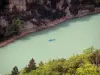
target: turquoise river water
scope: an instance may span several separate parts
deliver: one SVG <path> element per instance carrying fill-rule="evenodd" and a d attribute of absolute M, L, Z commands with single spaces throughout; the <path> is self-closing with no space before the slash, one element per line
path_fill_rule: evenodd
<path fill-rule="evenodd" d="M 69 20 L 65 22 L 61 23 L 54 27 L 44 30 L 30 34 L 29 35 L 19 39 L 13 43 L 12 43 L 7 46 L 3 48 L 0 48 L 0 75 L 3 75 L 10 72 L 14 66 L 16 66 L 20 69 L 24 68 L 28 63 L 31 58 L 34 58 L 37 63 L 39 63 L 41 61 L 47 62 L 48 60 L 60 58 L 67 58 L 73 55 L 74 54 L 80 53 L 85 49 L 90 47 L 93 46 L 96 48 L 100 48 L 100 14 L 96 14 L 98 15 L 91 15 L 86 17 L 80 18 Z M 51 42 L 50 40 L 51 38 Z M 52 40 L 53 38 L 53 42 Z"/>

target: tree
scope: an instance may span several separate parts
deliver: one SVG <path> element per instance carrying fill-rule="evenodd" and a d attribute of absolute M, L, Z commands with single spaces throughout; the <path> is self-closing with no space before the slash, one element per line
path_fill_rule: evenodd
<path fill-rule="evenodd" d="M 96 67 L 94 65 L 90 64 L 84 64 L 84 65 L 80 67 L 76 70 L 76 74 L 74 75 L 99 75 L 96 71 Z"/>
<path fill-rule="evenodd" d="M 63 10 L 64 12 L 65 10 L 68 6 L 68 4 L 66 0 L 64 0 L 64 2 L 62 6 Z"/>
<path fill-rule="evenodd" d="M 61 58 L 62 59 L 58 59 L 54 60 L 56 59 L 51 60 L 44 64 L 45 63 L 41 62 L 40 63 L 38 67 L 36 67 L 34 59 L 32 58 L 29 63 L 27 67 L 25 67 L 25 69 L 20 72 L 20 75 L 100 75 L 100 58 L 99 60 L 100 56 L 100 50 L 93 51 L 94 49 L 95 48 L 91 47 L 89 48 L 83 51 L 85 52 L 79 55 L 74 55 L 70 58 L 66 60 L 67 59 Z M 13 73 L 16 73 L 14 74 L 17 75 L 15 74 L 19 72 L 18 71 L 16 68 L 16 70 L 14 69 Z"/>
<path fill-rule="evenodd" d="M 73 5 L 71 6 L 70 6 L 69 10 L 72 15 L 77 15 L 78 13 L 78 7 Z"/>
<path fill-rule="evenodd" d="M 0 40 L 1 42 L 4 38 L 7 26 L 8 26 L 8 22 L 4 17 L 0 17 Z"/>
<path fill-rule="evenodd" d="M 25 72 L 27 73 L 33 70 L 36 70 L 36 64 L 33 58 L 32 58 L 29 63 L 27 67 L 25 67 Z"/>
<path fill-rule="evenodd" d="M 36 64 L 34 59 L 32 58 L 29 63 L 28 67 L 32 70 L 35 70 L 36 68 Z"/>
<path fill-rule="evenodd" d="M 88 54 L 92 54 L 90 53 L 94 52 L 94 47 L 93 46 L 87 49 L 83 50 L 83 53 Z"/>
<path fill-rule="evenodd" d="M 20 33 L 22 28 L 24 28 L 24 26 L 22 20 L 19 18 L 14 18 L 11 23 L 11 24 L 8 25 L 6 29 L 5 36 L 11 36 L 17 34 L 19 34 Z"/>
<path fill-rule="evenodd" d="M 79 6 L 79 0 L 71 0 L 71 5 L 77 6 L 78 4 Z"/>
<path fill-rule="evenodd" d="M 15 66 L 12 71 L 11 75 L 19 75 L 19 72 L 17 66 Z"/>
<path fill-rule="evenodd" d="M 1 25 L 0 27 L 0 41 L 4 41 L 3 40 L 5 33 L 5 27 L 4 29 Z"/>
<path fill-rule="evenodd" d="M 100 64 L 100 51 L 98 50 L 94 51 L 93 54 L 92 52 L 88 58 L 91 63 L 95 65 L 96 65 L 97 68 L 96 69 L 98 73 L 98 68 Z"/>
<path fill-rule="evenodd" d="M 45 2 L 42 4 L 47 5 L 47 0 L 42 0 Z"/>
<path fill-rule="evenodd" d="M 41 61 L 39 64 L 39 66 L 44 66 L 44 63 Z"/>

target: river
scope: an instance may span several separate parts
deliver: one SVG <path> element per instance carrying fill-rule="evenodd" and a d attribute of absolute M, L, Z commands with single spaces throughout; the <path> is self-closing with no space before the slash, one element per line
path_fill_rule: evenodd
<path fill-rule="evenodd" d="M 34 58 L 37 64 L 38 63 L 41 61 L 47 62 L 48 60 L 60 58 L 67 58 L 73 55 L 73 54 L 77 54 L 80 53 L 85 49 L 90 47 L 93 46 L 96 48 L 100 48 L 100 14 L 96 14 L 98 15 L 90 15 L 86 17 L 80 18 L 69 20 L 65 22 L 61 23 L 54 27 L 50 28 L 37 32 L 30 34 L 29 35 L 19 39 L 13 43 L 12 43 L 7 46 L 3 48 L 0 48 L 0 74 L 3 75 L 10 72 L 14 66 L 16 66 L 20 69 L 24 68 L 28 63 L 31 58 Z"/>

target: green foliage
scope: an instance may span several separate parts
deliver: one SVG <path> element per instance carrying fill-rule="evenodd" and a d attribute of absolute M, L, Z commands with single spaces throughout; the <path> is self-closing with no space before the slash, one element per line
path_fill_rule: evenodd
<path fill-rule="evenodd" d="M 44 63 L 41 61 L 39 64 L 39 66 L 44 66 Z"/>
<path fill-rule="evenodd" d="M 27 73 L 33 70 L 36 70 L 36 65 L 34 64 L 36 64 L 33 58 L 32 58 L 29 63 L 27 67 L 25 67 L 25 72 Z"/>
<path fill-rule="evenodd" d="M 90 57 L 88 57 L 90 62 L 93 64 L 98 65 L 100 64 L 100 50 L 97 50 L 95 51 L 88 56 Z"/>
<path fill-rule="evenodd" d="M 14 18 L 12 21 L 13 26 L 14 25 L 21 26 L 22 22 L 20 18 Z"/>
<path fill-rule="evenodd" d="M 11 23 L 6 29 L 5 37 L 6 36 L 10 36 L 15 34 L 19 34 L 20 33 L 22 28 L 24 27 L 23 22 L 19 19 L 21 18 L 14 18 Z"/>
<path fill-rule="evenodd" d="M 96 71 L 96 67 L 91 64 L 84 64 L 84 65 L 78 68 L 76 72 L 76 75 L 99 75 Z"/>
<path fill-rule="evenodd" d="M 94 47 L 93 46 L 87 49 L 83 50 L 83 53 L 88 54 L 92 53 L 94 51 Z"/>
<path fill-rule="evenodd" d="M 19 72 L 17 67 L 15 66 L 12 71 L 11 75 L 19 75 Z"/>
<path fill-rule="evenodd" d="M 36 67 L 34 59 L 30 60 L 29 64 L 26 68 L 21 71 L 20 70 L 20 75 L 100 75 L 100 58 L 99 60 L 100 56 L 100 50 L 96 50 L 92 47 L 90 48 L 89 48 L 83 51 L 83 53 L 79 55 L 75 55 L 68 59 L 67 60 L 63 58 L 55 60 L 51 60 L 46 63 L 41 62 L 43 61 L 40 62 L 38 67 Z"/>
<path fill-rule="evenodd" d="M 99 72 L 98 68 L 100 64 L 100 50 L 98 50 L 94 51 L 94 52 L 90 54 L 88 58 L 91 63 L 95 65 L 96 65 L 96 71 Z"/>

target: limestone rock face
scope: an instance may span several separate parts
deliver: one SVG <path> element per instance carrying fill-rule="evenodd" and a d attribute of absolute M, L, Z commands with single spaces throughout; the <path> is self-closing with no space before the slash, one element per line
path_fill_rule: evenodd
<path fill-rule="evenodd" d="M 9 0 L 9 8 L 11 12 L 13 10 L 11 9 L 15 6 L 19 11 L 23 11 L 24 10 L 25 12 L 26 8 L 26 4 L 25 0 Z"/>
<path fill-rule="evenodd" d="M 4 17 L 0 17 L 0 26 L 3 27 L 3 28 L 8 26 L 8 22 Z"/>

